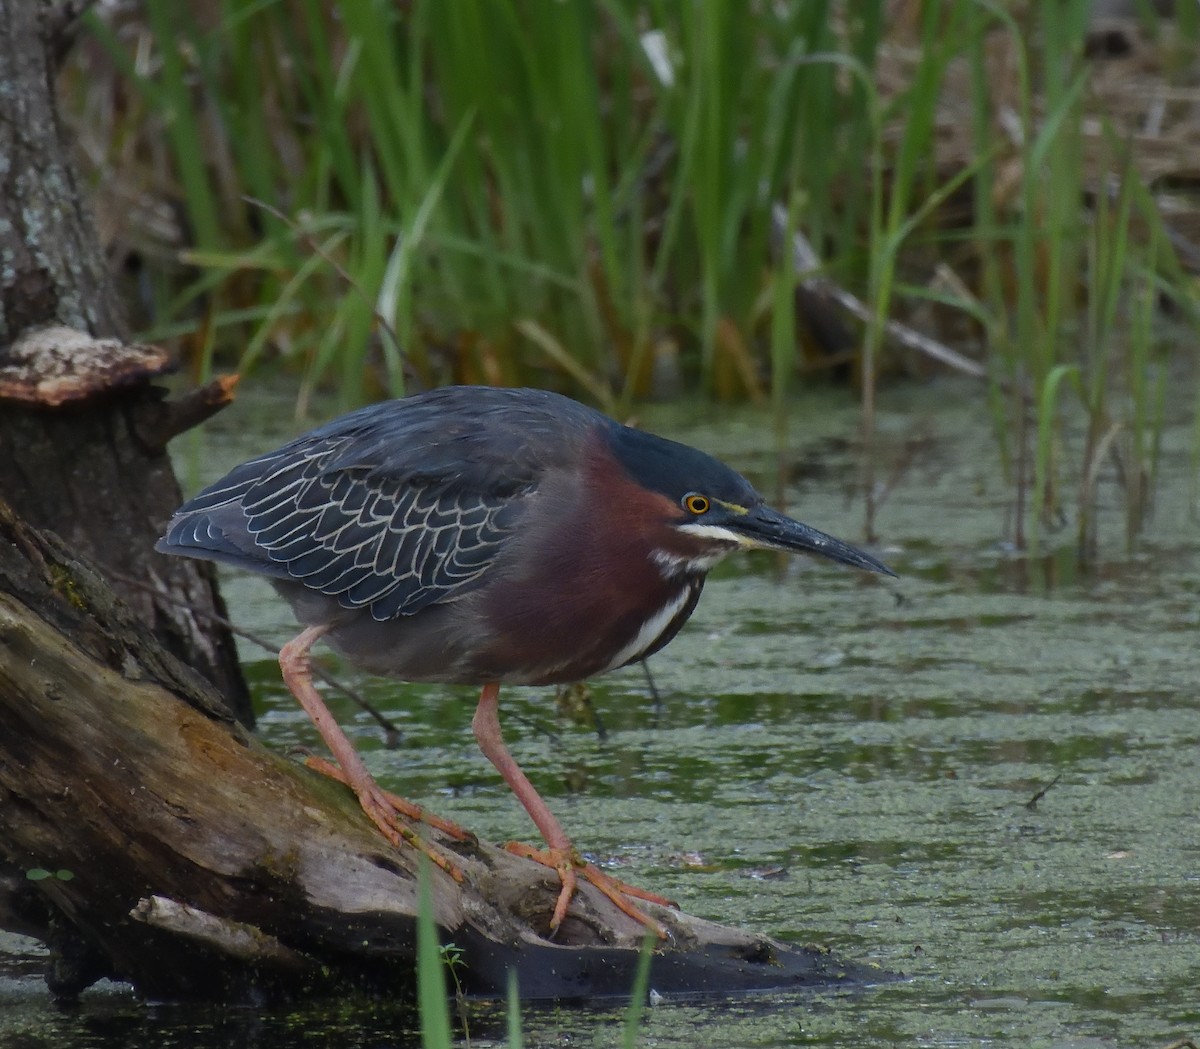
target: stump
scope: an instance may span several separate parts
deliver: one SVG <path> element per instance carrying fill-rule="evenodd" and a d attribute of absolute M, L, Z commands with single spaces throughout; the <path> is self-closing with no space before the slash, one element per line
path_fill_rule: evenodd
<path fill-rule="evenodd" d="M 217 383 L 181 402 L 168 402 L 150 381 L 168 365 L 165 353 L 157 347 L 127 343 L 121 305 L 71 162 L 72 147 L 54 107 L 57 67 L 73 38 L 77 19 L 88 4 L 53 0 L 0 0 L 0 95 L 4 98 L 0 135 L 0 489 L 7 501 L 29 523 L 56 531 L 103 570 L 140 619 L 161 641 L 215 682 L 235 713 L 249 724 L 251 714 L 231 635 L 214 620 L 223 610 L 211 568 L 195 562 L 166 564 L 151 552 L 161 525 L 182 499 L 164 447 L 168 439 L 227 402 L 229 389 Z"/>

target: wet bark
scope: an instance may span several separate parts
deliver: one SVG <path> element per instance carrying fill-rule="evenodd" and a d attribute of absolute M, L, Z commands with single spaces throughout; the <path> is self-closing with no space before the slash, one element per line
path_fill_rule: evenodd
<path fill-rule="evenodd" d="M 243 1001 L 371 986 L 395 995 L 412 990 L 419 853 L 393 849 L 378 835 L 346 788 L 262 747 L 230 716 L 214 687 L 159 645 L 93 573 L 52 536 L 38 533 L 0 507 L 0 814 L 0 924 L 42 936 L 56 949 L 50 984 L 59 995 L 71 995 L 104 974 L 131 981 L 143 993 L 160 998 L 200 997 Z M 423 835 L 454 856 L 465 876 L 461 884 L 429 864 L 435 917 L 443 937 L 463 949 L 463 983 L 468 993 L 503 994 L 508 968 L 516 968 L 524 996 L 581 998 L 629 991 L 644 929 L 585 884 L 554 942 L 543 936 L 559 888 L 554 873 L 493 846 L 449 841 L 426 829 Z M 655 952 L 651 984 L 659 991 L 717 992 L 874 981 L 886 976 L 815 950 L 799 950 L 663 908 L 646 907 L 672 934 Z"/>
<path fill-rule="evenodd" d="M 31 523 L 54 529 L 109 573 L 111 582 L 147 628 L 209 678 L 237 714 L 249 723 L 251 712 L 231 636 L 211 618 L 223 613 L 211 566 L 175 559 L 172 564 L 153 553 L 153 543 L 181 496 L 153 420 L 164 411 L 161 395 L 134 366 L 117 363 L 123 348 L 119 338 L 100 344 L 101 350 L 78 364 L 71 354 L 87 345 L 87 336 L 121 336 L 122 314 L 91 220 L 83 204 L 55 106 L 54 75 L 70 16 L 81 5 L 40 0 L 0 0 L 0 281 L 0 493 Z M 73 342 L 60 340 L 59 354 L 46 359 L 39 378 L 36 359 L 14 360 L 23 341 L 49 326 L 81 336 Z M 47 393 L 50 368 L 71 372 L 70 390 Z"/>

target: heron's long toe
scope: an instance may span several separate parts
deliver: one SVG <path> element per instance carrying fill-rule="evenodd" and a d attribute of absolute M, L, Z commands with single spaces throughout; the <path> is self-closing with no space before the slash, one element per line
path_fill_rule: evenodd
<path fill-rule="evenodd" d="M 379 793 L 388 806 L 403 818 L 411 822 L 425 824 L 438 830 L 456 840 L 473 844 L 477 843 L 477 837 L 473 832 L 452 821 L 440 817 L 417 804 L 380 788 Z M 340 767 L 325 759 L 315 755 L 311 755 L 306 758 L 306 765 L 315 771 L 353 788 L 353 784 Z"/>
<path fill-rule="evenodd" d="M 425 823 L 460 841 L 475 841 L 474 835 L 458 825 L 429 813 L 420 806 L 380 788 L 373 780 L 363 786 L 354 783 L 338 765 L 316 756 L 310 756 L 305 760 L 308 767 L 351 788 L 355 793 L 363 810 L 385 837 L 398 849 L 403 844 L 419 849 L 436 865 L 460 884 L 465 880 L 462 870 L 456 863 L 417 833 L 409 823 Z"/>
<path fill-rule="evenodd" d="M 509 842 L 504 846 L 507 851 L 554 869 L 559 875 L 562 885 L 550 923 L 551 932 L 556 931 L 565 918 L 579 878 L 588 881 L 624 913 L 645 926 L 663 940 L 669 939 L 667 931 L 659 922 L 642 911 L 628 897 L 633 897 L 663 906 L 677 908 L 675 902 L 654 893 L 632 886 L 612 877 L 584 859 L 574 847 L 538 849 L 525 843 Z"/>

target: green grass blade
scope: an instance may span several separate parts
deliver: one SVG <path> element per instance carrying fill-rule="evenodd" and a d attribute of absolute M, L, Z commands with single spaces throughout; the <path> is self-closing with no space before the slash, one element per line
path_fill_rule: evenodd
<path fill-rule="evenodd" d="M 507 1009 L 506 1022 L 507 1044 L 508 1049 L 523 1049 L 523 1040 L 517 972 L 511 968 L 508 973 L 507 992 Z"/>
<path fill-rule="evenodd" d="M 626 1012 L 623 1030 L 623 1049 L 636 1049 L 641 1018 L 648 1000 L 650 971 L 657 939 L 653 933 L 647 933 L 642 943 L 632 988 L 630 1002 Z"/>
<path fill-rule="evenodd" d="M 431 878 L 428 858 L 421 855 L 418 879 L 417 960 L 417 986 L 418 1008 L 423 1049 L 448 1049 L 452 1043 L 444 969 L 432 904 Z"/>

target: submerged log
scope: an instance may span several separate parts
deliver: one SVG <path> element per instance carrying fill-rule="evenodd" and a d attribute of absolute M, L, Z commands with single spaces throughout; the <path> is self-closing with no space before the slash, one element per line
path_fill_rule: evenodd
<path fill-rule="evenodd" d="M 160 646 L 93 573 L 52 536 L 25 525 L 0 504 L 0 925 L 45 936 L 56 950 L 50 989 L 67 997 L 103 975 L 128 980 L 147 996 L 245 1001 L 371 986 L 396 994 L 412 990 L 419 853 L 391 848 L 368 823 L 348 789 L 263 746 L 234 719 L 211 684 Z M 509 968 L 516 968 L 522 996 L 568 998 L 629 993 L 644 929 L 585 884 L 554 941 L 544 935 L 558 889 L 554 873 L 488 844 L 453 842 L 426 828 L 425 835 L 459 857 L 462 884 L 427 863 L 439 933 L 462 949 L 462 983 L 467 993 L 503 994 Z M 671 933 L 654 954 L 651 985 L 661 992 L 701 993 L 879 981 L 885 973 L 845 963 L 821 950 L 794 948 L 670 910 L 646 905 Z"/>

